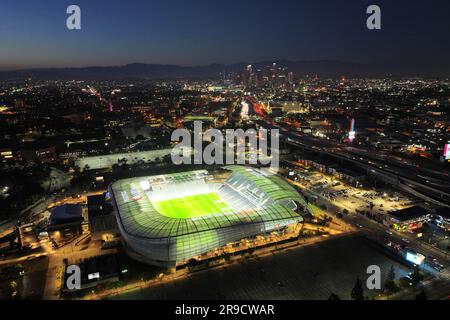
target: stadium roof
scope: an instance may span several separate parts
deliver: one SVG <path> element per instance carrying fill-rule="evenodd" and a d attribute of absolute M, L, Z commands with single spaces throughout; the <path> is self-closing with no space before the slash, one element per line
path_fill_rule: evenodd
<path fill-rule="evenodd" d="M 293 210 L 277 204 L 253 210 L 214 214 L 189 218 L 173 218 L 162 215 L 154 208 L 148 197 L 144 196 L 137 201 L 126 200 L 119 194 L 132 188 L 138 192 L 144 194 L 139 182 L 149 177 L 143 177 L 116 181 L 111 187 L 113 197 L 119 212 L 118 216 L 123 227 L 127 233 L 136 237 L 151 238 L 158 239 L 162 238 L 175 237 L 187 234 L 228 227 L 239 224 L 255 223 L 299 219 L 300 215 Z M 230 166 L 225 168 L 243 175 L 276 200 L 292 199 L 306 205 L 305 201 L 301 197 L 290 185 L 275 175 L 266 175 L 252 169 L 253 173 L 244 167 Z M 198 171 L 191 174 L 202 173 L 205 171 Z M 187 174 L 181 172 L 182 176 Z M 174 177 L 174 173 L 169 176 Z"/>
<path fill-rule="evenodd" d="M 250 181 L 254 183 L 258 188 L 270 196 L 273 200 L 278 201 L 282 200 L 291 199 L 300 203 L 304 206 L 306 206 L 306 202 L 291 185 L 284 180 L 278 176 L 272 173 L 261 170 L 256 170 L 252 168 L 240 166 L 226 166 L 225 168 L 241 175 L 245 177 Z"/>

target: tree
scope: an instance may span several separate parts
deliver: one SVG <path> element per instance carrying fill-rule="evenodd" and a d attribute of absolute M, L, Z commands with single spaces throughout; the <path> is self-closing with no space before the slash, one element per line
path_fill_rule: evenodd
<path fill-rule="evenodd" d="M 410 286 L 411 280 L 407 277 L 402 277 L 401 279 L 400 277 L 399 283 L 400 287 L 405 288 L 406 288 Z"/>
<path fill-rule="evenodd" d="M 136 136 L 134 140 L 135 140 L 135 142 L 141 141 L 146 139 L 145 138 L 143 135 L 140 134 Z"/>
<path fill-rule="evenodd" d="M 329 297 L 328 300 L 333 300 L 338 301 L 336 300 L 341 300 L 340 297 L 336 294 L 332 292 Z"/>
<path fill-rule="evenodd" d="M 391 265 L 387 278 L 385 282 L 385 288 L 387 292 L 394 292 L 398 290 L 397 284 L 395 282 L 396 275 L 394 266 L 392 265 Z"/>
<path fill-rule="evenodd" d="M 423 288 L 420 293 L 417 296 L 416 294 L 415 300 L 428 300 L 428 298 Z"/>
<path fill-rule="evenodd" d="M 420 269 L 415 268 L 413 272 L 410 277 L 413 283 L 413 284 L 417 284 L 421 282 L 424 278 L 424 275 L 418 270 Z"/>
<path fill-rule="evenodd" d="M 172 162 L 172 160 L 171 155 L 165 155 L 163 158 L 163 162 L 168 163 L 166 164 L 171 164 Z"/>
<path fill-rule="evenodd" d="M 18 294 L 17 288 L 18 286 L 16 281 L 11 281 L 7 289 L 7 295 L 9 299 L 13 298 L 17 298 L 17 294 Z"/>
<path fill-rule="evenodd" d="M 127 158 L 121 158 L 123 159 L 118 159 L 118 162 L 119 166 L 123 166 L 127 164 L 128 160 Z"/>
<path fill-rule="evenodd" d="M 387 278 L 385 282 L 385 288 L 387 292 L 394 292 L 398 290 L 397 284 L 395 282 L 396 275 L 394 266 L 392 265 L 391 265 Z"/>
<path fill-rule="evenodd" d="M 396 276 L 395 271 L 395 269 L 393 265 L 391 265 L 388 275 L 388 278 L 387 279 L 391 281 L 395 281 Z"/>
<path fill-rule="evenodd" d="M 364 296 L 363 291 L 362 282 L 358 277 L 355 284 L 351 292 L 351 298 L 355 300 L 364 300 Z"/>

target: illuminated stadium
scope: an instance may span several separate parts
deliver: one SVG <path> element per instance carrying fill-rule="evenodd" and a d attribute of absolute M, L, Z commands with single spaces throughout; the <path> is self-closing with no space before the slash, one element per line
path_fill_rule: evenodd
<path fill-rule="evenodd" d="M 110 188 L 119 228 L 126 248 L 131 256 L 149 264 L 170 268 L 184 263 L 188 260 L 242 239 L 270 233 L 294 225 L 298 225 L 303 222 L 302 216 L 306 211 L 306 202 L 288 183 L 279 177 L 262 170 L 239 166 L 226 166 L 225 177 L 218 178 L 203 170 L 121 180 L 112 184 Z"/>

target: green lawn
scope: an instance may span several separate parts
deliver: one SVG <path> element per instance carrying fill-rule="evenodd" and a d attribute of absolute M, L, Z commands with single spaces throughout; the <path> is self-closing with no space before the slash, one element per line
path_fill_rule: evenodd
<path fill-rule="evenodd" d="M 222 202 L 216 193 L 211 193 L 207 194 L 204 194 L 161 201 L 153 201 L 152 204 L 155 209 L 161 214 L 168 217 L 182 219 L 203 216 L 213 214 L 222 213 L 222 210 L 229 211 L 231 210 L 226 204 Z"/>

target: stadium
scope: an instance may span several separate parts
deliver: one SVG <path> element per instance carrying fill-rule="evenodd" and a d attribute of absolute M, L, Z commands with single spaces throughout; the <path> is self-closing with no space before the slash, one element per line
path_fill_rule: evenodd
<path fill-rule="evenodd" d="M 262 169 L 239 166 L 226 166 L 220 178 L 202 170 L 120 180 L 112 184 L 109 188 L 120 232 L 127 252 L 134 258 L 152 265 L 170 268 L 186 263 L 190 259 L 199 257 L 211 251 L 242 239 L 268 234 L 303 222 L 302 215 L 306 213 L 307 207 L 305 200 L 283 179 Z"/>

